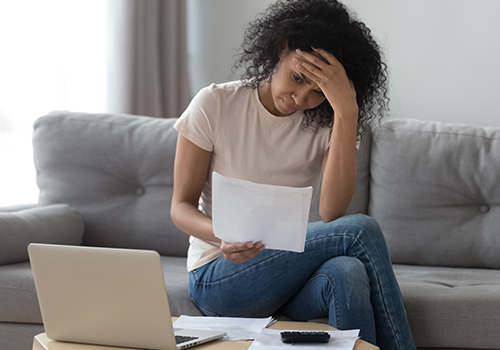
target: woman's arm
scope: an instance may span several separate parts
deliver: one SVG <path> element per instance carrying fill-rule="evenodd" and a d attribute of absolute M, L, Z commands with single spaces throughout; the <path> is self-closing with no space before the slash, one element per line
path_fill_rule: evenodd
<path fill-rule="evenodd" d="M 332 221 L 344 215 L 353 196 L 356 182 L 356 135 L 352 136 L 352 127 L 349 122 L 340 119 L 336 113 L 334 128 L 332 132 L 330 147 L 325 154 L 323 161 L 323 177 L 321 191 L 319 212 L 322 219 L 326 222 Z"/>
<path fill-rule="evenodd" d="M 205 150 L 197 146 L 179 133 L 177 144 L 174 167 L 174 185 L 171 209 L 171 216 L 174 223 L 179 229 L 195 237 L 208 241 L 221 242 L 221 248 L 226 259 L 235 263 L 240 263 L 251 259 L 263 250 L 264 246 L 260 243 L 254 244 L 250 242 L 238 243 L 227 243 L 216 237 L 213 232 L 212 220 L 199 211 L 198 206 L 198 202 L 206 181 L 208 174 L 212 153 Z"/>
<path fill-rule="evenodd" d="M 211 157 L 211 153 L 197 146 L 179 134 L 177 142 L 174 167 L 174 184 L 171 211 L 171 216 L 174 223 L 179 229 L 198 238 L 205 240 L 219 242 L 220 240 L 214 236 L 212 226 L 212 221 L 198 210 L 198 202 L 207 177 Z"/>
<path fill-rule="evenodd" d="M 297 61 L 297 68 L 318 85 L 336 113 L 331 138 L 330 147 L 325 154 L 323 161 L 323 176 L 320 200 L 320 215 L 325 222 L 332 221 L 344 215 L 353 196 L 356 180 L 356 144 L 358 109 L 354 85 L 349 79 L 342 64 L 330 53 L 322 49 L 314 49 L 315 54 L 300 51 L 296 51 L 302 59 Z"/>

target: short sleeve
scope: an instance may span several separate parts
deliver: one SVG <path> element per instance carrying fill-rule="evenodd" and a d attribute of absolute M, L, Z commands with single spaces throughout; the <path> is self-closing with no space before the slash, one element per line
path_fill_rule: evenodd
<path fill-rule="evenodd" d="M 213 84 L 200 90 L 196 96 L 192 100 L 187 108 L 175 123 L 174 128 L 182 135 L 199 147 L 209 152 L 213 151 L 215 143 L 215 126 L 218 114 L 218 99 L 215 84 Z"/>

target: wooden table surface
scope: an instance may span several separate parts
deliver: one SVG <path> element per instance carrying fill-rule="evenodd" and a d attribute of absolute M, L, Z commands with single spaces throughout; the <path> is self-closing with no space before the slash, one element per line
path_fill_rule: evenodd
<path fill-rule="evenodd" d="M 45 333 L 42 333 L 34 337 L 33 350 L 131 350 L 128 348 L 102 346 L 82 344 L 71 343 L 54 341 L 47 337 Z M 193 347 L 193 349 L 200 350 L 245 350 L 249 348 L 252 342 L 253 341 L 237 341 L 217 340 L 211 342 Z M 272 329 L 293 330 L 333 330 L 335 329 L 326 324 L 309 322 L 297 322 L 279 321 L 268 328 Z M 377 350 L 379 348 L 364 341 L 358 340 L 355 345 L 353 350 Z M 174 322 L 177 318 L 173 317 Z"/>

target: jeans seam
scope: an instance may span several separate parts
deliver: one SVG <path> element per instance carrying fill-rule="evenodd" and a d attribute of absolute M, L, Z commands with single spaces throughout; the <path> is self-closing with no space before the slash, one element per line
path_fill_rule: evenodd
<path fill-rule="evenodd" d="M 198 281 L 195 274 L 195 284 L 198 285 L 208 286 L 217 284 L 224 281 L 245 271 L 247 271 L 258 266 L 267 261 L 278 256 L 284 254 L 281 252 L 279 252 L 262 260 L 242 270 L 240 270 L 224 277 L 224 278 L 211 282 L 206 282 Z M 213 263 L 217 263 L 218 259 L 223 258 L 225 257 L 219 257 L 219 258 L 213 261 L 208 263 L 209 264 Z"/>
<path fill-rule="evenodd" d="M 216 317 L 220 317 L 220 315 L 203 306 L 195 300 L 191 294 L 190 292 L 189 294 L 192 301 L 198 308 L 202 313 L 206 315 L 204 311 L 205 310 L 209 312 L 214 315 L 216 315 Z"/>
<path fill-rule="evenodd" d="M 390 324 L 390 329 L 393 334 L 394 338 L 398 344 L 398 348 L 403 349 L 402 341 L 398 332 L 396 332 L 396 328 L 392 320 L 389 316 L 390 312 L 389 312 L 386 300 L 383 298 L 382 287 L 380 284 L 380 277 L 377 272 L 376 269 L 372 268 L 373 274 L 375 275 L 379 291 L 379 295 L 381 296 L 382 304 L 387 320 Z M 365 252 L 368 251 L 363 244 L 357 237 L 353 238 L 358 242 Z M 370 256 L 366 254 L 369 258 L 369 261 L 372 266 L 373 267 L 375 265 L 373 261 Z M 385 333 L 385 330 L 381 330 Z M 385 336 L 388 338 L 390 337 Z"/>
<path fill-rule="evenodd" d="M 335 314 L 336 326 L 338 329 L 340 312 L 339 308 L 337 295 L 334 284 L 332 282 L 328 275 L 322 273 L 317 275 L 313 278 L 308 280 L 305 285 L 313 281 L 319 277 L 325 277 L 330 285 L 331 287 L 332 292 L 335 306 L 335 310 L 333 310 Z M 329 306 L 328 308 L 329 312 L 331 312 Z"/>
<path fill-rule="evenodd" d="M 363 244 L 359 239 L 359 235 L 352 235 L 354 234 L 344 232 L 343 234 L 338 233 L 334 233 L 328 234 L 324 236 L 313 239 L 308 242 L 316 241 L 336 236 L 349 237 L 355 240 L 362 248 L 365 253 L 368 251 Z M 400 348 L 402 343 L 401 341 L 399 333 L 395 331 L 395 326 L 392 320 L 388 315 L 390 314 L 388 308 L 385 298 L 381 298 L 382 300 L 382 304 L 384 311 L 386 317 L 391 326 L 390 327 L 394 337 L 397 341 Z M 376 271 L 376 269 L 372 268 L 373 273 L 376 278 L 378 289 L 379 291 L 383 290 L 380 284 L 380 278 Z M 369 258 L 369 262 L 373 268 L 374 264 L 369 254 L 365 254 Z M 382 296 L 383 293 L 378 293 Z"/>

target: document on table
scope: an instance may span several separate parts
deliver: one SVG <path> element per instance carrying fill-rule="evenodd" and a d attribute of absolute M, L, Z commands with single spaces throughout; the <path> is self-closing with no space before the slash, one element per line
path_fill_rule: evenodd
<path fill-rule="evenodd" d="M 227 332 L 227 336 L 222 339 L 227 340 L 240 341 L 247 340 L 254 340 L 260 333 L 262 329 L 272 324 L 277 321 L 273 317 L 263 318 L 212 317 L 201 316 L 203 317 L 181 315 L 173 324 L 174 328 L 200 329 L 213 330 L 219 330 Z"/>
<path fill-rule="evenodd" d="M 337 350 L 352 350 L 359 335 L 359 330 L 335 331 L 327 331 L 330 335 L 330 339 L 328 343 L 304 343 L 286 344 L 281 341 L 281 333 L 284 330 L 262 329 L 259 335 L 249 348 L 248 350 L 278 350 L 292 347 L 295 350 L 307 350 L 311 349 L 334 348 Z"/>
<path fill-rule="evenodd" d="M 212 179 L 212 215 L 213 227 L 215 236 L 229 243 L 240 242 L 262 242 L 266 248 L 300 252 L 304 252 L 306 234 L 313 187 L 300 188 L 262 184 L 226 177 L 214 172 Z"/>

